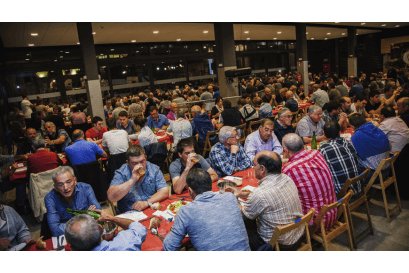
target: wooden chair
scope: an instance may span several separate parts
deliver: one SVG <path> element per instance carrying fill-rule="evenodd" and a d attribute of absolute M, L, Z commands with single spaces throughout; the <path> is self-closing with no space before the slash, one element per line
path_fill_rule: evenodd
<path fill-rule="evenodd" d="M 212 147 L 211 143 L 210 142 L 210 136 L 211 136 L 215 135 L 219 133 L 219 130 L 215 130 L 213 131 L 208 131 L 206 136 L 205 145 L 203 149 L 203 153 L 202 155 L 205 159 L 206 152 L 210 152 L 210 151 Z"/>
<path fill-rule="evenodd" d="M 237 132 L 240 128 L 242 132 L 242 135 L 240 139 L 238 140 L 239 144 L 240 142 L 243 146 L 246 139 L 246 123 L 241 124 L 243 125 L 236 126 L 236 130 Z"/>
<path fill-rule="evenodd" d="M 282 227 L 277 226 L 274 231 L 269 243 L 274 249 L 274 245 L 275 246 L 277 251 L 281 250 L 279 248 L 278 239 L 280 235 L 295 229 L 303 225 L 305 226 L 305 230 L 307 242 L 307 245 L 303 242 L 299 248 L 296 250 L 301 251 L 312 251 L 311 240 L 308 226 L 315 213 L 315 209 L 311 208 L 309 212 L 301 218 L 297 220 L 292 223 Z"/>
<path fill-rule="evenodd" d="M 356 250 L 357 246 L 357 241 L 362 237 L 369 231 L 371 235 L 375 235 L 374 234 L 369 208 L 369 204 L 368 199 L 366 194 L 367 190 L 365 188 L 365 181 L 370 172 L 370 168 L 368 168 L 359 176 L 355 177 L 351 179 L 347 179 L 344 185 L 336 198 L 338 199 L 342 198 L 347 192 L 350 188 L 350 186 L 357 184 L 359 181 L 361 184 L 361 195 L 354 201 L 350 202 L 346 205 L 347 209 L 349 223 L 353 245 Z M 357 236 L 355 236 L 354 227 L 353 229 L 352 212 L 357 210 L 361 204 L 365 203 L 366 213 L 367 215 L 367 219 L 369 226 Z"/>
<path fill-rule="evenodd" d="M 332 204 L 328 205 L 324 205 L 321 209 L 312 226 L 310 232 L 312 234 L 312 238 L 317 241 L 324 245 L 325 250 L 328 251 L 328 243 L 337 237 L 341 234 L 346 231 L 348 232 L 348 237 L 351 250 L 354 250 L 352 240 L 349 222 L 347 215 L 347 211 L 346 207 L 349 201 L 352 196 L 353 192 L 351 189 L 343 198 Z M 323 221 L 325 214 L 337 207 L 337 216 L 335 224 L 327 230 L 325 230 L 325 225 Z M 345 223 L 340 222 L 339 220 L 343 213 L 345 221 Z M 318 228 L 320 226 L 320 231 L 316 233 L 315 232 Z"/>
<path fill-rule="evenodd" d="M 373 188 L 378 189 L 382 191 L 383 198 L 387 219 L 388 224 L 391 222 L 390 215 L 398 209 L 402 213 L 402 207 L 400 198 L 398 188 L 394 167 L 394 163 L 399 155 L 398 150 L 393 156 L 387 159 L 383 159 L 376 170 L 372 177 L 367 186 L 368 189 L 372 187 Z M 391 210 L 388 209 L 388 206 L 385 189 L 390 185 L 394 183 L 396 194 L 398 204 Z M 382 169 L 388 163 L 392 171 L 392 176 L 388 178 L 384 181 L 381 173 Z M 380 180 L 380 184 L 374 184 L 375 180 L 379 176 Z"/>
<path fill-rule="evenodd" d="M 113 202 L 109 201 L 110 204 L 112 209 L 113 215 L 114 216 L 118 215 L 117 214 L 116 207 L 117 209 L 117 202 Z"/>
<path fill-rule="evenodd" d="M 262 120 L 257 120 L 259 121 L 252 121 L 250 122 L 248 127 L 247 130 L 247 136 L 251 134 L 253 132 L 254 132 L 252 128 L 255 125 L 261 125 Z"/>

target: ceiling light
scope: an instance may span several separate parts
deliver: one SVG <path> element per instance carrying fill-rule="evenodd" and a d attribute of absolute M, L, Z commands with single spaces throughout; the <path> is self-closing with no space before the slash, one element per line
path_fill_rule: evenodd
<path fill-rule="evenodd" d="M 114 49 L 111 49 L 111 51 L 114 51 Z"/>
<path fill-rule="evenodd" d="M 399 25 L 394 26 L 397 27 L 399 27 Z"/>
<path fill-rule="evenodd" d="M 336 22 L 334 23 L 338 23 L 340 22 Z"/>
<path fill-rule="evenodd" d="M 281 34 L 281 32 L 277 32 L 277 34 Z"/>
<path fill-rule="evenodd" d="M 181 41 L 181 39 L 177 39 L 177 41 Z"/>
<path fill-rule="evenodd" d="M 250 40 L 250 38 L 245 38 L 248 40 Z"/>
<path fill-rule="evenodd" d="M 386 24 L 381 25 L 384 26 L 386 26 Z"/>
<path fill-rule="evenodd" d="M 127 71 L 123 71 L 123 74 L 127 73 L 125 72 Z"/>
<path fill-rule="evenodd" d="M 69 54 L 69 52 L 64 52 L 67 54 Z"/>
<path fill-rule="evenodd" d="M 29 56 L 31 54 L 26 54 L 26 56 Z"/>
<path fill-rule="evenodd" d="M 133 42 L 133 43 L 137 41 L 135 40 L 130 41 Z"/>
<path fill-rule="evenodd" d="M 95 33 L 97 32 L 92 32 L 93 35 L 97 34 Z"/>
<path fill-rule="evenodd" d="M 57 62 L 57 60 L 54 60 L 54 62 Z"/>
<path fill-rule="evenodd" d="M 206 30 L 202 32 L 205 33 L 205 34 L 209 32 Z"/>
<path fill-rule="evenodd" d="M 293 43 L 290 44 L 293 45 Z"/>
<path fill-rule="evenodd" d="M 246 34 L 247 34 L 250 32 L 248 31 L 243 32 Z"/>
<path fill-rule="evenodd" d="M 78 46 L 80 43 L 81 42 L 77 42 Z"/>
<path fill-rule="evenodd" d="M 358 35 L 358 33 L 355 34 Z"/>
<path fill-rule="evenodd" d="M 327 33 L 327 35 L 331 35 L 331 33 Z"/>
<path fill-rule="evenodd" d="M 102 56 L 105 54 L 100 54 Z"/>
<path fill-rule="evenodd" d="M 136 53 L 139 53 L 139 51 L 136 51 Z"/>
<path fill-rule="evenodd" d="M 308 34 L 308 32 L 305 33 Z"/>
<path fill-rule="evenodd" d="M 158 70 L 161 68 L 157 67 L 157 71 Z"/>
<path fill-rule="evenodd" d="M 158 34 L 158 31 L 153 31 L 154 34 Z"/>
<path fill-rule="evenodd" d="M 63 51 L 60 51 L 61 54 Z"/>
<path fill-rule="evenodd" d="M 325 38 L 326 41 L 328 38 Z"/>
<path fill-rule="evenodd" d="M 31 59 L 26 59 L 28 61 Z"/>
<path fill-rule="evenodd" d="M 203 46 L 204 49 L 206 49 L 206 46 Z"/>
<path fill-rule="evenodd" d="M 365 23 L 361 23 L 361 25 L 365 25 Z"/>
<path fill-rule="evenodd" d="M 28 44 L 28 46 L 34 46 L 34 44 Z"/>
<path fill-rule="evenodd" d="M 314 38 L 311 38 L 311 40 L 314 40 Z"/>
<path fill-rule="evenodd" d="M 278 38 L 273 38 L 275 40 Z"/>
<path fill-rule="evenodd" d="M 345 33 L 342 33 L 342 35 L 345 35 Z"/>
<path fill-rule="evenodd" d="M 38 36 L 38 33 L 31 33 L 31 36 Z"/>

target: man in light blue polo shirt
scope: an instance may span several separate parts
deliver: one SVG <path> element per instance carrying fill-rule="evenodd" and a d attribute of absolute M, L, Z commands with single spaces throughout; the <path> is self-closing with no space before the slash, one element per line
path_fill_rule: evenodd
<path fill-rule="evenodd" d="M 131 145 L 126 153 L 127 163 L 123 164 L 119 169 L 115 171 L 115 174 L 107 193 L 108 199 L 112 202 L 117 202 L 117 214 L 122 213 L 133 209 L 134 210 L 141 211 L 156 203 L 168 198 L 169 194 L 166 182 L 160 169 L 155 165 L 147 162 L 144 148 L 139 145 Z"/>
<path fill-rule="evenodd" d="M 125 111 L 121 111 L 119 114 L 119 119 L 116 124 L 117 124 L 117 129 L 120 130 L 125 130 L 128 134 L 129 135 L 133 134 L 137 131 L 135 127 L 134 123 L 132 120 L 128 119 L 128 113 Z"/>
<path fill-rule="evenodd" d="M 169 125 L 169 122 L 166 116 L 161 114 L 158 114 L 158 110 L 153 106 L 152 105 L 149 109 L 150 115 L 147 120 L 148 120 L 146 125 L 150 128 L 152 128 L 152 125 L 155 129 L 155 131 L 159 131 L 160 129 L 165 130 L 166 130 Z"/>
<path fill-rule="evenodd" d="M 73 132 L 73 139 L 75 140 L 74 144 L 70 145 L 65 149 L 66 157 L 68 158 L 72 165 L 79 165 L 96 161 L 96 157 L 97 155 L 103 158 L 107 158 L 108 157 L 107 153 L 102 150 L 98 144 L 84 140 L 84 131 L 78 129 Z"/>

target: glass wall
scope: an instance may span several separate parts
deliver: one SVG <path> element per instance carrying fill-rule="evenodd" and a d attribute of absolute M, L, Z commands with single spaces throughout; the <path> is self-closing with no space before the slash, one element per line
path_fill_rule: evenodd
<path fill-rule="evenodd" d="M 116 65 L 110 66 L 110 70 L 113 88 L 115 93 L 120 94 L 124 93 L 135 94 L 140 90 L 144 91 L 143 90 L 150 85 L 149 79 L 148 64 L 142 63 L 137 64 L 121 65 Z"/>

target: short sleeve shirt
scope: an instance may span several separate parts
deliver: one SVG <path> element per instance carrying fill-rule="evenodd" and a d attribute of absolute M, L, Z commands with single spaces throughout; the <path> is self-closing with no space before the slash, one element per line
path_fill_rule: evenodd
<path fill-rule="evenodd" d="M 150 115 L 148 118 L 148 120 L 146 125 L 150 128 L 152 127 L 162 129 L 163 126 L 165 126 L 169 125 L 169 122 L 165 115 L 159 114 L 158 115 L 158 121 L 154 121 Z"/>
<path fill-rule="evenodd" d="M 25 118 L 30 119 L 31 117 L 32 110 L 30 106 L 31 104 L 32 103 L 28 100 L 23 100 L 21 103 L 21 105 L 22 111 L 25 116 Z"/>
<path fill-rule="evenodd" d="M 315 126 L 313 123 L 309 116 L 310 115 L 307 115 L 299 121 L 299 122 L 296 129 L 296 134 L 298 134 L 301 138 L 304 137 L 309 137 L 309 138 L 313 137 L 313 131 L 317 132 L 316 133 L 316 137 L 324 135 L 323 134 L 323 128 L 325 123 L 322 118 Z"/>
<path fill-rule="evenodd" d="M 322 90 L 317 90 L 319 91 L 314 92 L 312 96 L 311 95 L 311 100 L 313 100 L 317 106 L 321 107 L 322 108 L 325 104 L 329 102 L 329 98 L 328 93 Z"/>
<path fill-rule="evenodd" d="M 128 134 L 126 131 L 122 130 L 111 130 L 103 135 L 103 139 L 102 144 L 103 147 L 108 147 L 109 151 L 111 155 L 122 153 L 125 153 L 129 147 L 129 141 Z"/>
<path fill-rule="evenodd" d="M 379 108 L 381 104 L 380 102 L 375 104 L 376 105 L 372 105 L 369 101 L 365 107 L 366 112 L 369 114 L 370 111 L 375 110 L 375 111 Z"/>
<path fill-rule="evenodd" d="M 66 148 L 65 152 L 68 157 L 73 165 L 79 165 L 84 164 L 95 161 L 96 159 L 96 155 L 100 155 L 104 153 L 104 152 L 100 147 L 100 146 L 95 143 L 86 141 L 87 140 L 79 139 L 81 140 L 76 140 L 74 144 Z"/>
<path fill-rule="evenodd" d="M 86 131 L 85 135 L 87 139 L 90 138 L 94 141 L 99 140 L 103 138 L 103 134 L 108 131 L 106 127 L 102 127 L 102 128 L 97 134 L 92 127 L 90 129 Z"/>
<path fill-rule="evenodd" d="M 180 158 L 179 158 L 170 164 L 169 171 L 172 180 L 174 179 L 172 178 L 180 177 L 183 172 L 185 168 Z M 200 160 L 193 166 L 195 167 L 199 167 L 206 171 L 210 168 L 210 166 L 206 160 L 201 156 L 199 155 L 200 156 Z"/>

